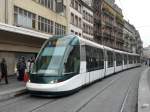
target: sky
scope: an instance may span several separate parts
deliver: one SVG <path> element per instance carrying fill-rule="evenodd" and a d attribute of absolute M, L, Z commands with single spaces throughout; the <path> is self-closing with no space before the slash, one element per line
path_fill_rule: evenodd
<path fill-rule="evenodd" d="M 150 0 L 115 0 L 117 5 L 123 10 L 124 19 L 128 21 L 129 21 L 129 23 L 134 25 L 139 32 L 142 40 L 143 42 L 143 46 L 146 47 L 149 45 L 150 45 Z"/>

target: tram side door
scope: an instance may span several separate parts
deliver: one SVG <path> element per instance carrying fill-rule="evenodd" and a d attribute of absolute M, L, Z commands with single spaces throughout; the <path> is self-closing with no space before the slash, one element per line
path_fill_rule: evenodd
<path fill-rule="evenodd" d="M 83 85 L 88 84 L 89 84 L 90 80 L 90 74 L 87 69 L 88 65 L 88 64 L 87 60 L 88 62 L 87 57 L 87 51 L 86 53 L 87 49 L 87 46 L 85 45 L 81 45 L 80 52 L 81 50 L 80 57 L 80 61 L 81 59 L 80 66 L 80 72 L 82 79 Z"/>
<path fill-rule="evenodd" d="M 89 79 L 90 75 L 89 72 L 86 72 L 86 62 L 81 62 L 80 67 L 80 71 L 81 77 L 80 77 L 83 83 L 83 85 L 88 84 L 89 84 Z"/>

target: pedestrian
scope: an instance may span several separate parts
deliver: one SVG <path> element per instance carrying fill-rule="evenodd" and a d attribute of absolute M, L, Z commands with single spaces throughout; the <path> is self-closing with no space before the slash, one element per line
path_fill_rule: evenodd
<path fill-rule="evenodd" d="M 29 76 L 31 63 L 31 59 L 28 59 L 27 62 L 26 70 L 25 71 L 23 80 L 25 81 L 23 82 L 27 82 L 29 80 Z"/>
<path fill-rule="evenodd" d="M 147 67 L 147 61 L 146 59 L 145 64 Z"/>
<path fill-rule="evenodd" d="M 20 62 L 18 64 L 18 68 L 19 74 L 18 79 L 19 81 L 23 81 L 24 76 L 25 72 L 26 66 L 25 58 L 23 57 L 22 57 Z"/>
<path fill-rule="evenodd" d="M 21 60 L 22 62 L 21 57 L 18 61 L 16 66 L 17 70 L 17 79 L 20 80 L 21 80 L 21 75 L 20 72 L 21 74 L 20 70 Z"/>
<path fill-rule="evenodd" d="M 28 59 L 27 62 L 27 72 L 30 73 L 31 61 L 31 59 Z"/>
<path fill-rule="evenodd" d="M 0 65 L 1 65 L 1 75 L 0 82 L 4 77 L 5 79 L 5 83 L 8 84 L 7 71 L 7 66 L 5 58 L 3 58 Z"/>
<path fill-rule="evenodd" d="M 30 66 L 30 73 L 33 68 L 33 66 L 35 62 L 35 57 L 33 56 L 31 57 Z"/>

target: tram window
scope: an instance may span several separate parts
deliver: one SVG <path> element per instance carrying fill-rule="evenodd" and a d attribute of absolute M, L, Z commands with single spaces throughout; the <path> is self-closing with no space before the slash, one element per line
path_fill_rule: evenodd
<path fill-rule="evenodd" d="M 86 46 L 86 59 L 87 65 L 86 63 L 87 72 L 95 70 L 102 69 L 104 68 L 104 63 L 103 56 L 104 58 L 103 54 L 103 50 L 101 50 L 101 49 L 89 46 Z"/>
<path fill-rule="evenodd" d="M 122 64 L 122 55 L 120 53 L 116 53 L 116 66 L 121 66 Z"/>
<path fill-rule="evenodd" d="M 140 63 L 141 62 L 140 57 L 139 55 L 138 57 L 138 63 Z"/>
<path fill-rule="evenodd" d="M 107 58 L 108 64 L 108 68 L 111 67 L 115 66 L 114 65 L 113 58 L 113 52 L 109 51 L 107 51 Z"/>
<path fill-rule="evenodd" d="M 79 53 L 80 49 L 80 46 L 76 45 L 77 46 L 72 46 L 72 50 L 69 52 L 70 53 L 66 55 L 69 56 L 65 59 L 64 66 L 63 74 L 65 75 L 70 74 L 74 74 L 74 75 L 79 73 L 80 63 L 80 51 Z"/>
<path fill-rule="evenodd" d="M 104 69 L 104 53 L 102 49 L 100 49 L 98 50 L 99 54 L 99 69 Z"/>
<path fill-rule="evenodd" d="M 73 38 L 69 38 L 65 40 L 64 38 L 55 38 L 57 39 L 52 39 L 48 41 L 47 42 L 41 51 L 34 65 L 32 72 L 35 73 L 44 75 L 49 76 L 59 76 L 69 74 L 74 74 L 79 73 L 80 63 L 80 47 L 78 43 L 78 41 L 74 40 L 71 39 Z M 71 42 L 73 43 L 70 43 Z"/>
<path fill-rule="evenodd" d="M 136 63 L 138 63 L 138 55 L 136 58 Z"/>
<path fill-rule="evenodd" d="M 129 64 L 132 64 L 132 57 L 133 56 L 129 55 Z"/>
<path fill-rule="evenodd" d="M 134 63 L 136 63 L 136 56 L 134 56 Z"/>
<path fill-rule="evenodd" d="M 86 54 L 85 45 L 82 45 L 80 49 L 80 53 L 81 51 L 80 56 L 80 60 L 82 61 L 86 61 Z"/>
<path fill-rule="evenodd" d="M 58 72 L 59 67 L 60 69 L 60 65 L 62 61 L 61 61 L 66 48 L 64 47 L 45 47 L 41 52 L 40 56 L 38 58 L 37 62 L 35 64 L 33 71 L 41 74 L 55 75 L 59 75 Z M 57 52 L 60 51 L 62 52 Z"/>
<path fill-rule="evenodd" d="M 127 56 L 128 55 L 124 54 L 124 65 L 128 64 L 127 63 Z"/>
<path fill-rule="evenodd" d="M 99 68 L 99 60 L 100 58 L 99 57 L 98 48 L 94 48 L 94 50 L 93 54 L 96 54 L 92 56 L 94 57 L 94 70 L 98 70 Z"/>
<path fill-rule="evenodd" d="M 131 62 L 133 65 L 133 56 L 131 56 Z"/>
<path fill-rule="evenodd" d="M 90 51 L 88 50 L 90 50 L 89 46 L 85 46 L 86 52 L 86 68 L 88 73 L 90 70 L 91 59 L 90 56 Z"/>

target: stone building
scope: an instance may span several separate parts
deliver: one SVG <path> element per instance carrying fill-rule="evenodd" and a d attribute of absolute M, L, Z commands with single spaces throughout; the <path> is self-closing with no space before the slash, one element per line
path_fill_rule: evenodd
<path fill-rule="evenodd" d="M 123 37 L 123 28 L 124 24 L 122 10 L 116 5 L 114 0 L 97 0 L 93 2 L 94 14 L 94 23 L 95 27 L 94 29 L 95 39 L 100 41 L 99 42 L 99 43 L 116 49 L 123 50 L 123 46 L 124 42 Z"/>
<path fill-rule="evenodd" d="M 96 43 L 102 44 L 102 38 L 103 40 L 101 31 L 102 25 L 101 21 L 102 19 L 101 15 L 102 13 L 102 7 L 101 9 L 103 0 L 93 0 L 93 8 L 94 22 L 94 26 L 93 30 L 94 36 L 94 41 L 98 42 Z"/>
<path fill-rule="evenodd" d="M 72 33 L 80 36 L 81 37 L 91 40 L 93 40 L 93 11 L 90 3 L 85 0 L 68 0 L 69 5 L 68 8 L 68 29 L 69 33 Z"/>
<path fill-rule="evenodd" d="M 124 27 L 123 32 L 124 30 L 123 34 L 124 44 L 124 50 L 128 52 L 140 54 L 142 57 L 143 53 L 143 43 L 140 36 L 139 32 L 137 31 L 135 27 L 128 22 L 124 20 Z"/>
<path fill-rule="evenodd" d="M 123 25 L 124 27 L 123 17 L 122 10 L 113 2 L 115 1 L 106 0 L 104 2 L 103 0 L 102 11 L 102 30 L 101 28 L 103 39 L 103 44 L 110 47 L 121 50 L 123 50 L 123 42 L 124 44 L 123 35 Z"/>
<path fill-rule="evenodd" d="M 123 28 L 124 34 L 123 36 L 124 40 L 124 50 L 128 52 L 132 52 L 130 53 L 135 52 L 132 50 L 136 48 L 133 46 L 135 42 L 135 37 L 134 33 L 135 29 L 134 26 L 129 23 L 130 22 L 124 21 L 124 30 Z"/>
<path fill-rule="evenodd" d="M 7 59 L 7 63 L 9 66 L 8 70 L 9 74 L 11 74 L 15 73 L 16 66 L 15 66 L 18 59 L 22 56 L 23 56 L 27 59 L 32 56 L 36 56 L 40 48 L 44 41 L 53 35 L 63 35 L 73 33 L 82 37 L 92 40 L 93 38 L 93 11 L 90 4 L 93 2 L 86 2 L 91 0 L 83 0 L 85 1 L 79 0 L 0 0 L 0 60 L 1 62 L 1 58 L 5 57 Z"/>
<path fill-rule="evenodd" d="M 25 56 L 26 59 L 37 54 L 41 46 L 46 39 L 55 34 L 57 35 L 61 35 L 66 34 L 67 30 L 67 23 L 66 10 L 67 0 L 63 0 L 63 4 L 62 2 L 57 3 L 57 1 L 51 0 L 0 0 L 0 60 L 1 62 L 1 58 L 5 57 L 7 61 L 8 67 L 8 74 L 13 74 L 15 71 L 16 66 L 15 66 L 17 61 L 21 56 Z"/>
<path fill-rule="evenodd" d="M 83 38 L 85 38 L 89 40 L 92 40 L 93 42 L 93 30 L 94 26 L 93 15 L 93 10 L 91 6 L 91 2 L 87 3 L 86 2 L 84 3 L 83 1 L 82 5 L 83 3 L 83 29 L 82 27 L 83 31 Z"/>

